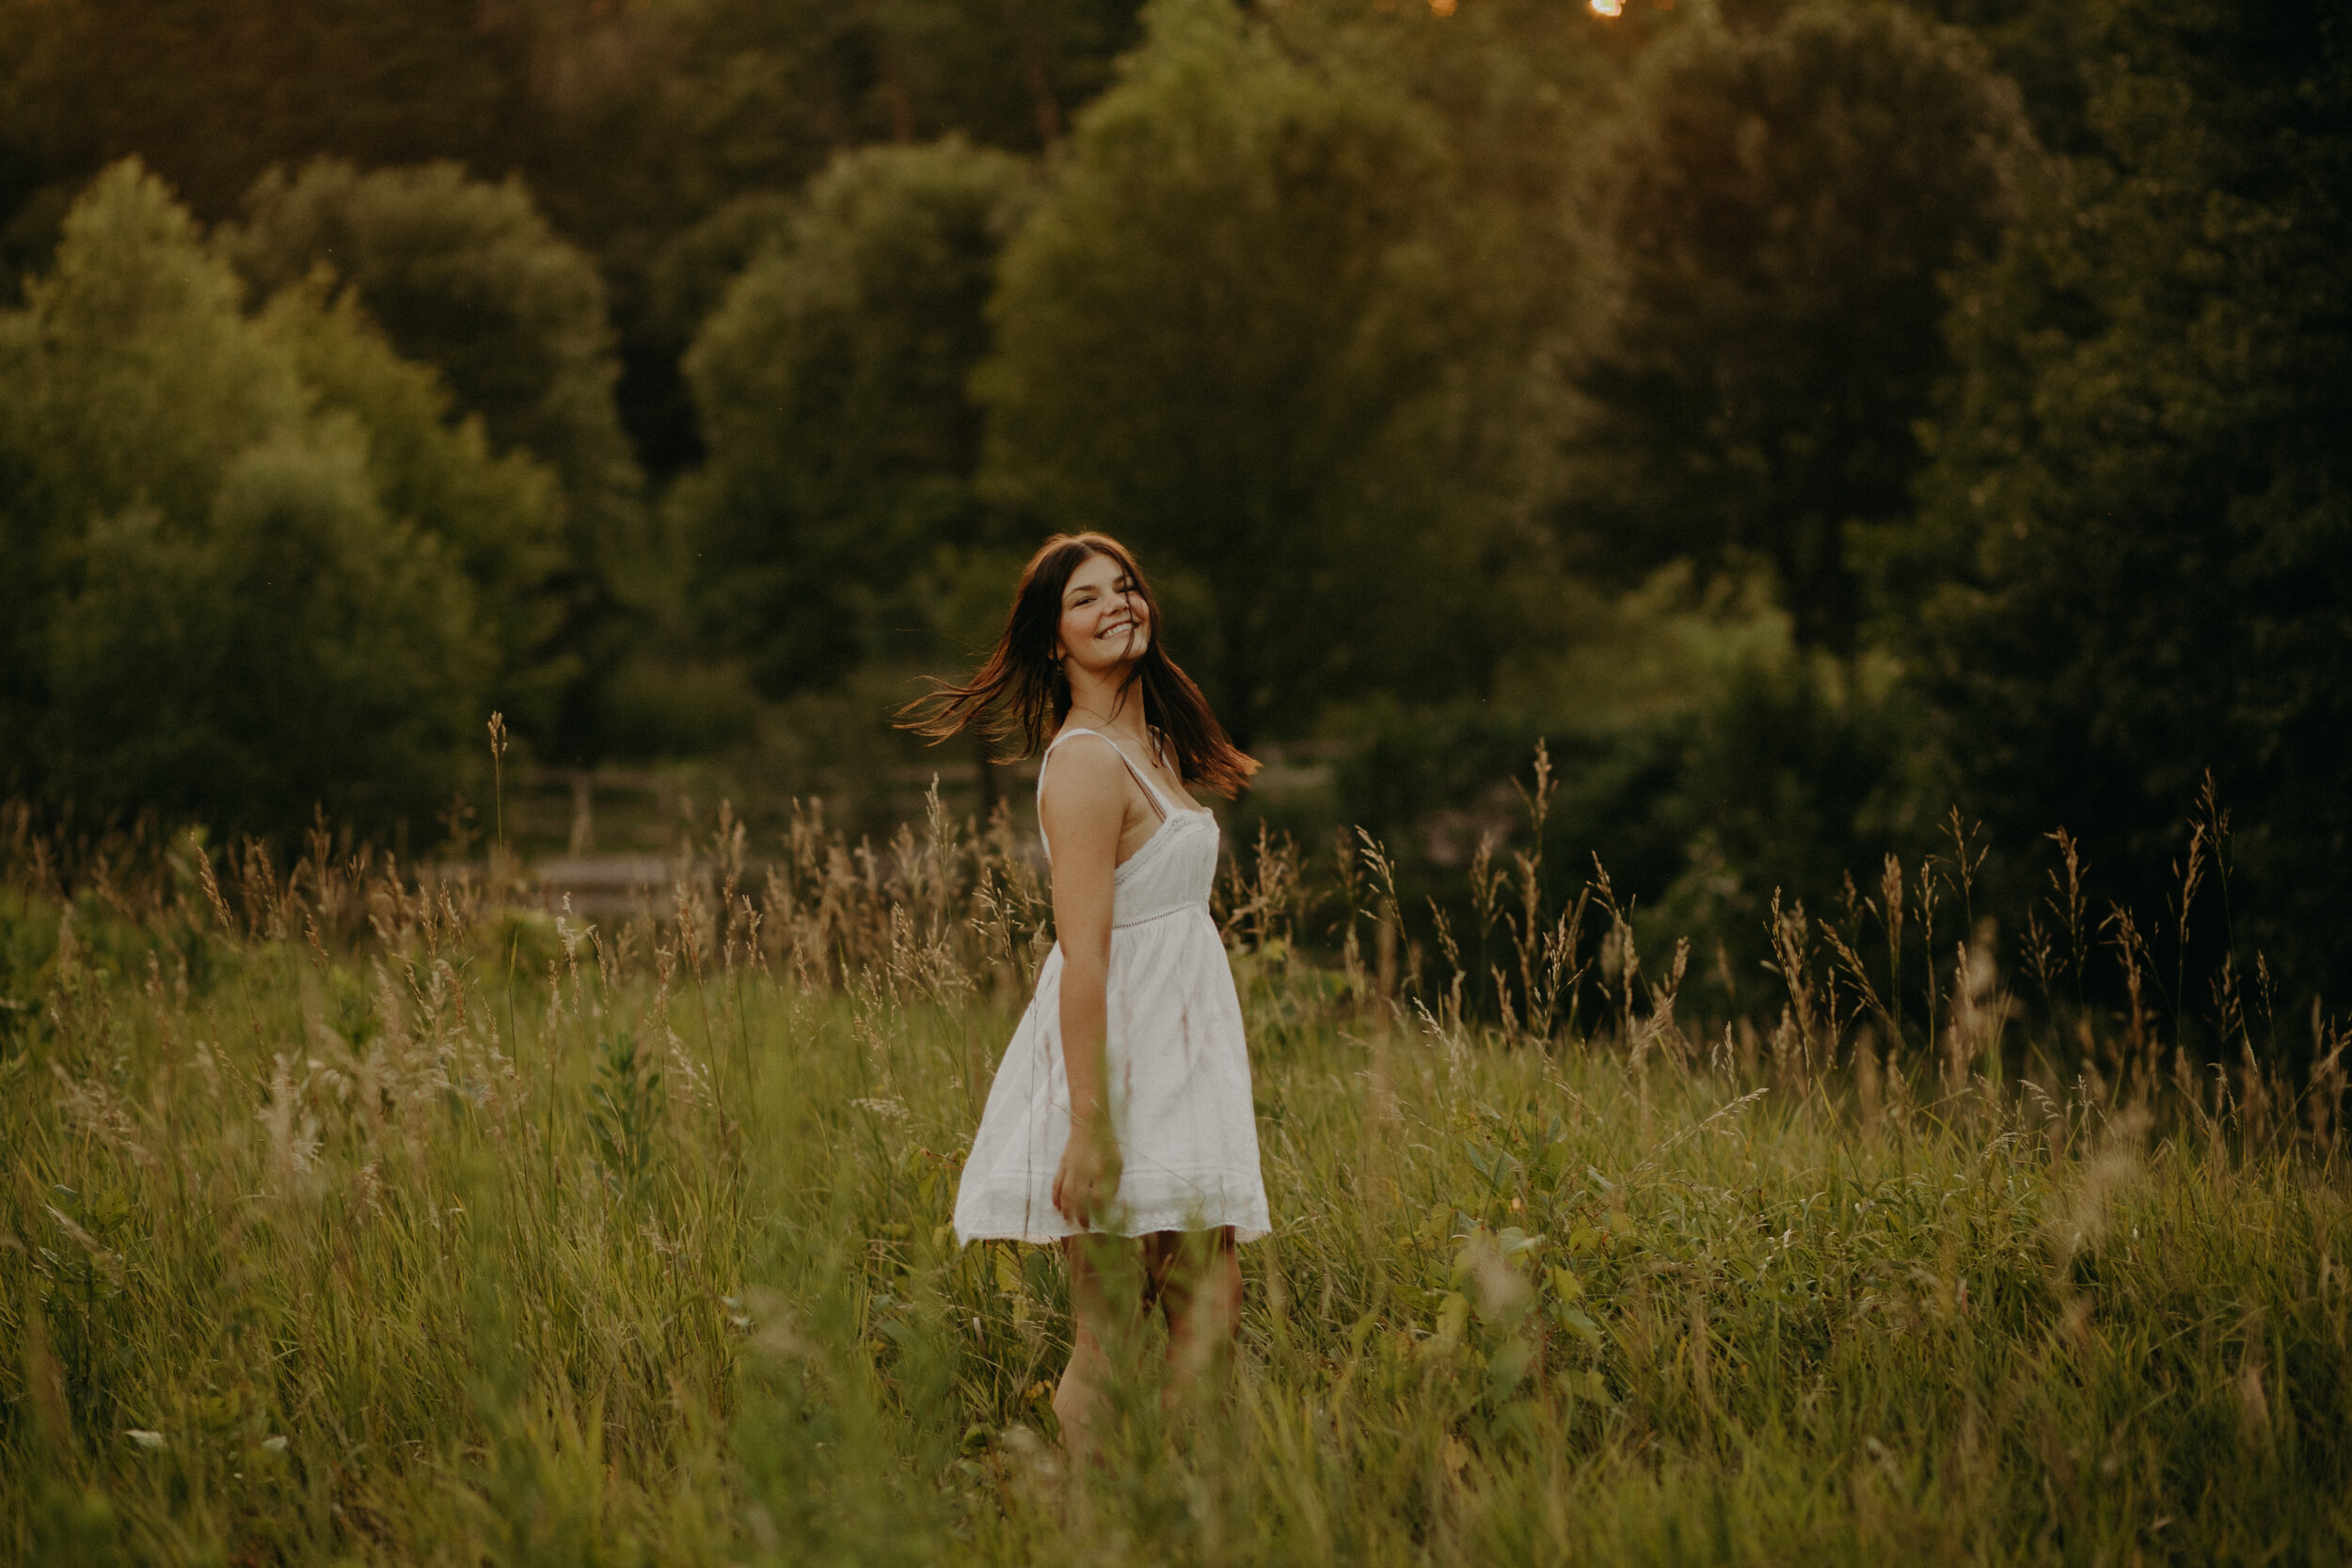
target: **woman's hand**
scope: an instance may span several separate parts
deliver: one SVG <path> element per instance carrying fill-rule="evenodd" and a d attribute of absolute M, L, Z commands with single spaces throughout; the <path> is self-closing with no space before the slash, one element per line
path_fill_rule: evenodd
<path fill-rule="evenodd" d="M 1055 1208 L 1071 1225 L 1090 1229 L 1107 1213 L 1118 1193 L 1121 1172 L 1121 1155 L 1107 1118 L 1098 1115 L 1074 1117 L 1071 1135 L 1054 1179 L 1051 1196 Z"/>

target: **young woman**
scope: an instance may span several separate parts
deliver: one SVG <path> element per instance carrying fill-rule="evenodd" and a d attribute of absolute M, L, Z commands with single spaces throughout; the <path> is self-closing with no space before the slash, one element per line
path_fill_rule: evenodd
<path fill-rule="evenodd" d="M 1087 1453 L 1105 1399 L 1110 1346 L 1155 1308 L 1167 1317 L 1171 1371 L 1181 1383 L 1223 1359 L 1237 1329 L 1243 1285 L 1234 1245 L 1268 1232 L 1241 1013 L 1219 933 L 1207 910 L 1220 846 L 1216 819 L 1188 792 L 1196 784 L 1231 798 L 1259 766 L 1232 746 L 1195 684 L 1163 650 L 1157 606 L 1133 557 L 1113 539 L 1088 533 L 1049 539 L 1025 567 L 999 642 L 973 680 L 912 704 L 901 722 L 941 739 L 977 721 L 1042 752 L 1038 793 L 1058 940 L 998 1070 L 962 1177 L 954 1217 L 959 1238 L 1060 1242 L 1071 1267 L 1075 1348 L 1053 1402 L 1072 1452 Z"/>

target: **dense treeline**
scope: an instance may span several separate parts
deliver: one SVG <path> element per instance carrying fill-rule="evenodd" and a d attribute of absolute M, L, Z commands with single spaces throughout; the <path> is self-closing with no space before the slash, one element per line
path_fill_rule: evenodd
<path fill-rule="evenodd" d="M 1466 856 L 1537 736 L 1565 766 L 1548 863 L 1604 856 L 1629 892 L 1742 951 L 1779 888 L 1826 905 L 1887 847 L 1916 854 L 1952 804 L 1985 824 L 2010 907 L 2025 907 L 2065 826 L 2122 899 L 2158 909 L 2207 779 L 2230 817 L 2231 919 L 2185 924 L 2309 995 L 2352 946 L 2326 916 L 2351 816 L 2352 481 L 2345 474 L 2352 52 L 2331 7 L 2157 0 L 1732 1 L 1603 17 L 1546 0 L 979 5 L 327 5 L 0 0 L 0 519 L 11 569 L 1 583 L 0 783 L 98 813 L 151 809 L 266 829 L 326 809 L 367 824 L 426 816 L 464 782 L 491 707 L 546 761 L 779 750 L 778 735 L 869 712 L 979 639 L 1010 564 L 1048 528 L 1108 526 L 1159 569 L 1187 658 L 1248 744 L 1322 737 L 1343 757 L 1329 799 L 1255 805 L 1297 826 L 1370 821 L 1414 857 Z"/>

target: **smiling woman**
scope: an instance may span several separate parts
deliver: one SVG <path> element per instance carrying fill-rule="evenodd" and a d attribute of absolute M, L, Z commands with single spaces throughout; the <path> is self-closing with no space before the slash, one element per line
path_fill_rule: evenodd
<path fill-rule="evenodd" d="M 943 685 L 901 712 L 901 724 L 937 741 L 976 723 L 999 739 L 1018 738 L 1025 753 L 1040 750 L 1057 735 L 1072 711 L 1073 687 L 1061 626 L 1073 583 L 1091 564 L 1123 583 L 1135 617 L 1148 629 L 1122 673 L 1114 701 L 1123 702 L 1129 686 L 1143 698 L 1137 719 L 1158 729 L 1181 777 L 1230 798 L 1246 786 L 1259 765 L 1233 746 L 1195 681 L 1166 653 L 1155 634 L 1161 620 L 1156 598 L 1127 547 L 1105 534 L 1088 532 L 1052 536 L 1025 567 L 1002 633 L 984 664 L 964 686 Z M 1092 592 L 1107 594 L 1111 581 L 1103 578 Z"/>
<path fill-rule="evenodd" d="M 1221 840 L 1214 816 L 1192 801 L 1192 784 L 1232 794 L 1258 766 L 1231 744 L 1196 687 L 1162 648 L 1156 605 L 1133 556 L 1107 536 L 1086 534 L 1051 539 L 1028 563 L 995 650 L 974 680 L 912 705 L 901 721 L 941 739 L 979 718 L 1044 750 L 1038 787 L 1058 941 L 998 1070 L 962 1178 L 954 1218 L 959 1238 L 1061 1243 L 1071 1269 L 1075 1346 L 1054 1403 L 1072 1451 L 1089 1451 L 1113 1360 L 1129 1332 L 1155 1308 L 1166 1315 L 1176 1387 L 1225 1360 L 1238 1323 L 1243 1287 L 1234 1244 L 1268 1232 L 1242 1017 L 1220 936 L 1207 908 Z"/>

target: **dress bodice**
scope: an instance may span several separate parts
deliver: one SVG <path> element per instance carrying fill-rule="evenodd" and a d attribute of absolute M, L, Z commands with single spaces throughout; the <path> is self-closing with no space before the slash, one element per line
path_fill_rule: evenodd
<path fill-rule="evenodd" d="M 1075 736 L 1090 735 L 1111 746 L 1163 817 L 1152 837 L 1114 871 L 1114 929 L 1137 925 L 1208 903 L 1214 884 L 1222 836 L 1213 813 L 1205 809 L 1180 807 L 1158 788 L 1116 740 L 1097 730 L 1067 729 L 1049 746 L 1040 770 L 1039 787 L 1041 801 L 1045 771 L 1053 751 Z"/>
<path fill-rule="evenodd" d="M 1164 820 L 1152 838 L 1114 872 L 1114 928 L 1134 926 L 1184 910 L 1207 906 L 1214 885 L 1221 840 L 1215 816 L 1204 810 L 1179 810 Z"/>

